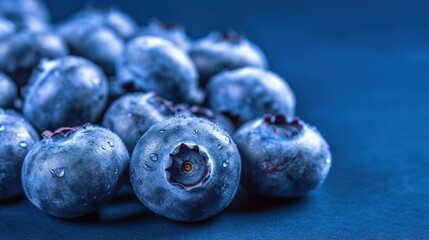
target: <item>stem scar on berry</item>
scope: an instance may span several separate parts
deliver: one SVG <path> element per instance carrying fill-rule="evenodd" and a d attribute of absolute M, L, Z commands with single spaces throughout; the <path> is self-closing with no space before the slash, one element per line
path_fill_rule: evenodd
<path fill-rule="evenodd" d="M 183 188 L 187 190 L 191 190 L 202 186 L 209 177 L 211 173 L 211 168 L 208 155 L 197 145 L 190 145 L 182 143 L 173 150 L 169 155 L 169 162 L 166 171 L 168 177 L 168 181 L 172 184 L 176 185 Z"/>
<path fill-rule="evenodd" d="M 276 115 L 266 114 L 263 118 L 264 122 L 269 126 L 272 127 L 277 134 L 282 134 L 289 138 L 296 136 L 302 133 L 303 131 L 303 125 L 301 121 L 296 117 L 292 118 L 293 119 L 288 119 L 283 115 Z"/>

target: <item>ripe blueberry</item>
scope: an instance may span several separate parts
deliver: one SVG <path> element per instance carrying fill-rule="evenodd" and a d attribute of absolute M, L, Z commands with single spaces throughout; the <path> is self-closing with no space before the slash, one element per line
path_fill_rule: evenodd
<path fill-rule="evenodd" d="M 13 22 L 4 18 L 0 17 L 0 39 L 6 36 L 15 32 L 16 31 L 16 27 Z"/>
<path fill-rule="evenodd" d="M 23 112 L 24 116 L 34 124 L 39 131 L 58 128 L 62 126 L 74 126 L 96 121 L 101 114 L 106 104 L 108 96 L 108 86 L 106 78 L 100 68 L 89 61 L 79 57 L 74 57 L 70 56 L 43 63 L 39 65 L 38 69 L 33 75 L 24 100 Z"/>
<path fill-rule="evenodd" d="M 14 100 L 17 98 L 17 88 L 14 82 L 8 77 L 2 73 L 0 73 L 0 108 L 9 108 L 13 107 Z"/>
<path fill-rule="evenodd" d="M 39 0 L 0 0 L 0 16 L 8 18 L 14 18 L 18 16 L 30 16 L 39 19 L 44 22 L 48 23 L 50 19 L 50 14 L 46 6 L 43 1 Z"/>
<path fill-rule="evenodd" d="M 175 46 L 169 41 L 158 37 L 149 36 L 145 37 L 138 37 L 130 41 L 127 45 L 124 52 L 119 60 L 117 64 L 117 81 L 125 88 L 135 91 L 141 91 L 145 92 L 154 91 L 163 98 L 176 102 L 185 102 L 196 103 L 201 102 L 203 97 L 198 87 L 198 75 L 194 65 L 185 52 Z"/>
<path fill-rule="evenodd" d="M 238 188 L 241 169 L 241 163 L 239 154 L 235 144 L 231 139 L 228 134 L 212 123 L 202 118 L 185 118 L 171 118 L 152 126 L 139 141 L 134 150 L 130 166 L 131 171 L 130 175 L 133 188 L 139 199 L 150 209 L 156 213 L 172 220 L 188 222 L 197 221 L 209 218 L 219 213 L 230 204 Z"/>
<path fill-rule="evenodd" d="M 277 75 L 268 71 L 256 68 L 247 67 L 218 74 L 211 79 L 207 87 L 208 103 L 212 110 L 217 113 L 223 113 L 235 120 L 237 125 L 256 118 L 265 114 L 283 114 L 290 116 L 294 116 L 295 100 L 294 95 L 288 84 Z"/>
<path fill-rule="evenodd" d="M 130 154 L 133 150 L 137 142 L 150 127 L 159 122 L 175 115 L 173 107 L 173 103 L 165 100 L 153 93 L 131 93 L 123 96 L 115 101 L 108 109 L 103 119 L 103 126 L 115 132 L 123 140 Z"/>
<path fill-rule="evenodd" d="M 231 31 L 227 32 L 217 32 L 209 34 L 208 36 L 194 43 L 189 51 L 189 53 L 197 68 L 200 76 L 200 84 L 204 87 L 212 76 L 225 70 L 231 70 L 246 66 L 260 68 L 267 68 L 267 63 L 266 58 L 263 53 L 258 47 L 248 40 L 244 36 Z"/>
<path fill-rule="evenodd" d="M 163 38 L 169 40 L 184 51 L 188 51 L 191 45 L 190 40 L 186 34 L 182 25 L 174 23 L 157 21 L 152 21 L 149 25 L 141 29 L 137 34 L 137 36 L 155 36 Z"/>
<path fill-rule="evenodd" d="M 21 116 L 14 112 L 10 111 L 5 111 L 0 108 L 0 188 L 0 200 L 10 198 L 16 196 L 22 192 L 21 181 L 21 168 L 25 157 L 29 151 L 38 140 L 38 134 L 30 124 Z"/>
<path fill-rule="evenodd" d="M 255 120 L 244 125 L 235 133 L 234 140 L 239 148 L 243 163 L 242 178 L 242 183 L 249 191 L 259 194 L 281 197 L 296 197 L 304 195 L 315 188 L 323 182 L 329 171 L 331 164 L 331 155 L 329 150 L 329 146 L 317 130 L 296 118 L 289 120 L 282 115 L 266 115 L 264 118 Z"/>
<path fill-rule="evenodd" d="M 24 31 L 16 34 L 12 34 L 0 39 L 0 49 L 4 49 L 4 51 L 0 51 L 0 71 L 4 71 L 16 81 L 17 85 L 21 87 L 26 85 L 34 67 L 43 59 L 53 59 L 64 56 L 68 54 L 68 50 L 65 44 L 61 38 L 54 34 L 49 32 L 34 32 Z"/>
<path fill-rule="evenodd" d="M 71 218 L 81 216 L 97 210 L 117 192 L 123 182 L 129 167 L 129 156 L 125 146 L 117 135 L 104 128 L 93 126 L 85 126 L 78 128 L 61 128 L 54 132 L 47 131 L 43 133 L 44 139 L 36 144 L 28 154 L 24 161 L 22 169 L 22 182 L 25 194 L 33 205 L 50 215 L 61 218 Z"/>

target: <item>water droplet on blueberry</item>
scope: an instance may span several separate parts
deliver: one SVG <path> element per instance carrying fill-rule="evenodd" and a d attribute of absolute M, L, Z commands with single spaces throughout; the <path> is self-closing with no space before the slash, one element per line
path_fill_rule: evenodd
<path fill-rule="evenodd" d="M 166 131 L 163 129 L 162 129 L 158 132 L 163 133 Z"/>
<path fill-rule="evenodd" d="M 218 143 L 218 147 L 219 151 L 221 149 L 223 149 L 223 145 L 219 144 Z"/>
<path fill-rule="evenodd" d="M 155 153 L 151 153 L 153 154 L 149 154 L 151 155 L 149 156 L 151 160 L 155 162 L 156 161 L 158 160 L 158 154 Z"/>
<path fill-rule="evenodd" d="M 198 130 L 196 129 L 194 129 L 194 134 L 198 134 Z"/>
<path fill-rule="evenodd" d="M 23 141 L 20 141 L 19 144 L 20 147 L 26 148 L 28 146 L 27 142 Z"/>
<path fill-rule="evenodd" d="M 65 174 L 65 169 L 67 168 L 63 167 L 59 167 L 61 168 L 51 169 L 50 168 L 50 172 L 53 178 L 59 177 L 60 178 L 64 176 Z M 82 197 L 83 199 L 83 196 Z"/>
<path fill-rule="evenodd" d="M 138 184 L 140 185 L 144 184 L 143 183 L 141 179 L 138 179 Z"/>
<path fill-rule="evenodd" d="M 144 166 L 144 170 L 145 169 L 148 171 L 154 171 L 155 170 L 152 166 L 145 164 Z"/>
<path fill-rule="evenodd" d="M 106 147 L 103 145 L 101 145 L 101 148 L 104 150 L 106 150 Z"/>
<path fill-rule="evenodd" d="M 114 144 L 112 142 L 108 141 L 107 143 L 110 147 L 114 147 Z"/>
<path fill-rule="evenodd" d="M 228 167 L 229 166 L 229 162 L 228 161 L 224 161 L 222 164 L 223 167 Z"/>

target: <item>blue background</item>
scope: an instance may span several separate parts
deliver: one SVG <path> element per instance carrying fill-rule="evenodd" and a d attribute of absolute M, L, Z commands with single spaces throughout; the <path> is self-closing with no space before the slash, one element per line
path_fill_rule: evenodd
<path fill-rule="evenodd" d="M 333 164 L 330 174 L 323 186 L 304 198 L 292 200 L 272 200 L 250 197 L 241 191 L 232 206 L 219 216 L 201 223 L 185 224 L 168 221 L 148 212 L 136 199 L 129 189 L 124 189 L 120 195 L 98 213 L 75 220 L 60 220 L 52 218 L 37 210 L 24 198 L 0 204 L 0 239 L 36 238 L 81 239 L 115 238 L 136 239 L 168 238 L 173 239 L 354 239 L 429 239 L 429 64 L 429 5 L 424 1 L 396 3 L 389 1 L 342 1 L 338 0 L 322 1 L 197 1 L 124 1 L 92 1 L 116 6 L 129 13 L 142 25 L 152 18 L 183 23 L 191 37 L 202 37 L 212 30 L 234 29 L 245 33 L 265 51 L 270 61 L 270 68 L 284 77 L 290 84 L 297 96 L 297 113 L 301 118 L 317 127 L 331 145 Z M 85 1 L 52 1 L 48 1 L 56 20 L 64 19 L 69 14 L 83 6 Z"/>

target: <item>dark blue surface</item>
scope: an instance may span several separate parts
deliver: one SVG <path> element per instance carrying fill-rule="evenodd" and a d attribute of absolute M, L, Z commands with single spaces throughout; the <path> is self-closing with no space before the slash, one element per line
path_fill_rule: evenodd
<path fill-rule="evenodd" d="M 241 193 L 232 206 L 218 217 L 198 224 L 181 224 L 162 219 L 144 209 L 129 190 L 125 191 L 99 213 L 73 221 L 58 220 L 47 216 L 23 199 L 0 203 L 0 239 L 36 238 L 87 239 L 111 238 L 138 239 L 166 238 L 175 239 L 309 239 L 429 239 L 429 103 L 428 99 L 429 77 L 429 5 L 424 1 L 398 3 L 382 0 L 377 2 L 368 0 L 351 3 L 347 1 L 261 1 L 253 3 L 248 1 L 174 1 L 160 0 L 155 3 L 124 1 L 116 5 L 129 12 L 141 23 L 152 17 L 183 22 L 192 37 L 203 37 L 209 30 L 231 28 L 244 32 L 264 49 L 270 61 L 271 69 L 286 78 L 297 95 L 297 113 L 306 121 L 317 126 L 331 146 L 333 161 L 331 172 L 323 186 L 305 198 L 294 200 L 268 200 L 251 198 Z M 55 18 L 61 18 L 79 8 L 83 1 L 68 2 L 51 0 L 49 5 L 55 10 Z M 103 1 L 112 3 L 121 1 Z"/>

